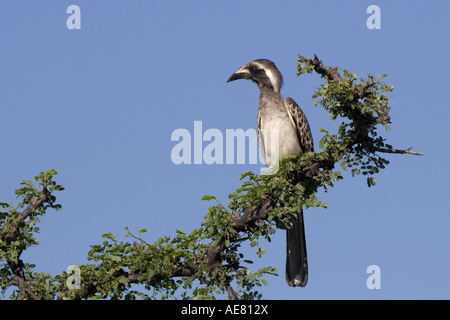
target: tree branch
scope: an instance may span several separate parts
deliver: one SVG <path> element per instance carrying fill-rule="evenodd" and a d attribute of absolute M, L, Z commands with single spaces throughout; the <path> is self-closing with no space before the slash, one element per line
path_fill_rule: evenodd
<path fill-rule="evenodd" d="M 408 148 L 404 150 L 396 149 L 390 149 L 386 148 L 372 147 L 373 151 L 381 152 L 385 153 L 402 154 L 422 155 L 424 155 L 424 154 L 419 152 L 415 152 L 411 151 L 412 147 Z"/>
<path fill-rule="evenodd" d="M 206 265 L 215 278 L 219 269 L 223 264 L 223 258 L 227 249 L 226 242 L 233 243 L 238 240 L 240 232 L 252 232 L 257 226 L 259 221 L 266 221 L 278 202 L 267 193 L 260 196 L 265 198 L 263 204 L 258 208 L 248 207 L 241 211 L 234 213 L 228 217 L 228 225 L 223 230 L 232 230 L 232 232 L 224 232 L 216 244 L 210 243 L 205 246 L 205 250 L 196 260 L 195 266 L 188 267 L 180 263 L 176 263 L 173 270 L 164 275 L 158 274 L 145 281 L 154 287 L 164 278 L 190 276 L 195 275 L 200 267 Z M 332 155 L 333 151 L 328 149 L 327 159 L 315 160 L 313 156 L 308 164 L 292 174 L 292 184 L 301 183 L 309 179 L 313 179 L 319 175 L 322 170 L 332 170 L 337 160 Z M 347 148 L 351 149 L 354 144 L 361 144 L 367 152 L 403 153 L 421 155 L 421 153 L 412 152 L 410 149 L 402 150 L 374 147 L 374 140 L 365 136 L 354 135 L 348 142 Z M 326 67 L 316 54 L 309 62 L 317 73 L 323 76 L 329 81 L 340 83 L 342 79 L 339 72 L 338 67 Z M 356 107 L 351 115 L 357 124 L 381 123 L 385 124 L 391 122 L 387 110 L 377 109 L 378 117 L 364 115 Z M 371 90 L 375 83 L 369 80 L 365 85 L 352 93 L 355 101 L 371 97 L 373 93 Z M 146 273 L 141 271 L 129 274 L 121 270 L 114 276 L 124 278 L 128 284 L 137 283 L 139 278 Z M 231 276 L 226 276 L 225 282 L 225 289 L 230 300 L 239 299 L 230 284 L 232 280 Z M 86 289 L 76 298 L 84 298 L 98 290 L 93 288 L 93 282 L 89 281 L 83 285 Z M 62 298 L 67 291 L 59 294 L 57 298 Z M 102 283 L 96 285 L 101 287 Z"/>
<path fill-rule="evenodd" d="M 199 276 L 200 280 L 206 273 L 209 278 L 202 283 L 215 286 L 220 282 L 220 288 L 226 292 L 230 300 L 239 299 L 231 284 L 235 271 L 243 267 L 230 254 L 230 244 L 235 244 L 243 239 L 239 233 L 244 232 L 260 237 L 262 233 L 259 222 L 268 220 L 274 209 L 278 209 L 283 200 L 278 199 L 272 189 L 258 189 L 256 193 L 257 201 L 262 201 L 262 205 L 254 208 L 254 199 L 241 202 L 234 212 L 228 215 L 228 211 L 219 219 L 220 223 L 212 226 L 220 231 L 197 239 L 209 239 L 211 243 L 204 245 L 194 245 L 195 255 L 187 257 L 178 254 L 168 258 L 167 267 L 143 280 L 143 276 L 150 274 L 145 260 L 141 269 L 130 272 L 124 270 L 132 264 L 126 263 L 113 265 L 106 277 L 98 279 L 91 275 L 83 278 L 81 290 L 74 292 L 67 288 L 58 293 L 57 298 L 83 299 L 101 293 L 102 297 L 123 292 L 130 284 L 145 283 L 154 287 L 159 287 L 163 281 L 171 278 Z M 367 127 L 375 128 L 378 123 L 386 124 L 390 122 L 387 105 L 381 104 L 370 113 L 362 114 L 359 99 L 371 99 L 376 91 L 375 82 L 369 81 L 358 87 L 344 92 L 344 99 L 351 95 L 349 105 L 356 107 L 343 115 L 351 120 L 355 127 L 340 136 L 329 135 L 324 152 L 313 153 L 304 156 L 290 168 L 283 180 L 295 185 L 301 183 L 305 186 L 300 193 L 291 193 L 295 199 L 299 194 L 303 200 L 308 197 L 305 182 L 314 181 L 312 189 L 323 182 L 324 173 L 328 175 L 329 183 L 335 164 L 342 160 L 345 153 L 349 154 L 356 149 L 365 156 L 374 152 L 422 155 L 422 153 L 412 152 L 410 148 L 404 150 L 384 148 L 385 144 L 368 133 Z M 44 188 L 42 196 L 33 198 L 29 206 L 13 220 L 3 226 L 3 242 L 8 244 L 17 239 L 20 227 L 29 216 L 51 199 L 50 193 Z M 21 260 L 8 262 L 14 277 L 14 284 L 19 287 L 21 297 L 35 299 L 39 298 L 32 292 L 30 285 L 26 281 Z M 314 54 L 314 59 L 309 60 L 308 71 L 314 70 L 331 82 L 340 83 L 347 80 L 347 75 L 342 79 L 337 67 L 326 67 Z M 121 280 L 114 292 L 108 289 L 109 282 Z M 128 255 L 121 255 L 119 259 L 138 256 L 140 252 L 135 252 Z M 168 244 L 175 247 L 182 242 L 173 242 Z M 104 268 L 111 268 L 108 260 Z M 297 202 L 296 205 L 305 206 L 303 202 Z M 279 174 L 275 179 L 282 178 Z M 156 247 L 151 250 L 160 250 Z M 150 248 L 150 244 L 144 243 Z M 106 249 L 111 249 L 112 245 Z"/>
<path fill-rule="evenodd" d="M 230 217 L 230 223 L 233 229 L 234 229 L 238 232 L 250 230 L 253 227 L 254 223 L 260 220 L 264 220 L 268 218 L 270 211 L 274 205 L 273 201 L 271 199 L 267 199 L 261 207 L 257 208 L 247 208 L 243 214 L 236 214 Z"/>
<path fill-rule="evenodd" d="M 44 186 L 42 196 L 38 196 L 34 197 L 24 211 L 14 218 L 15 217 L 10 216 L 10 220 L 7 220 L 0 232 L 2 235 L 2 243 L 4 243 L 3 248 L 0 248 L 1 251 L 7 252 L 10 244 L 18 238 L 20 234 L 20 229 L 24 224 L 26 219 L 47 202 L 50 201 L 51 197 L 50 193 Z M 13 280 L 12 284 L 18 287 L 21 300 L 22 299 L 31 299 L 35 300 L 39 299 L 32 291 L 30 284 L 28 284 L 23 268 L 23 263 L 20 258 L 23 248 L 16 248 L 17 253 L 16 257 L 11 259 L 8 255 L 4 255 L 13 276 Z"/>
<path fill-rule="evenodd" d="M 238 300 L 238 298 L 232 287 L 229 285 L 226 286 L 226 292 L 227 290 L 229 300 Z"/>
<path fill-rule="evenodd" d="M 27 282 L 25 275 L 23 271 L 23 263 L 21 259 L 17 259 L 17 263 L 11 260 L 7 260 L 8 265 L 13 275 L 13 280 L 12 284 L 18 287 L 20 296 L 21 299 L 25 299 L 40 300 L 32 291 L 31 286 Z"/>
<path fill-rule="evenodd" d="M 44 187 L 43 190 L 43 195 L 34 197 L 31 202 L 24 211 L 15 218 L 7 221 L 1 231 L 4 235 L 2 240 L 7 244 L 8 244 L 15 240 L 19 234 L 19 228 L 29 216 L 41 207 L 44 203 L 48 202 L 51 198 L 50 192 Z"/>
<path fill-rule="evenodd" d="M 315 53 L 314 55 L 314 59 L 309 62 L 314 66 L 314 70 L 319 74 L 334 82 L 339 82 L 341 81 L 341 77 L 338 70 L 338 67 L 325 67 L 321 59 L 320 61 Z"/>
<path fill-rule="evenodd" d="M 314 59 L 308 59 L 309 63 L 313 66 L 315 71 L 319 74 L 324 77 L 329 81 L 339 83 L 343 80 L 340 75 L 338 67 L 326 67 L 320 59 L 314 53 Z M 380 108 L 377 108 L 378 117 L 368 117 L 367 122 L 375 122 L 379 123 L 384 124 L 390 123 L 390 117 L 387 111 Z M 362 90 L 354 90 L 353 95 L 355 101 L 369 97 L 371 93 L 370 89 L 371 89 L 374 84 L 374 81 L 369 81 Z M 359 119 L 364 118 L 358 110 L 354 110 L 354 116 Z M 307 60 L 305 57 L 299 56 L 301 59 Z"/>

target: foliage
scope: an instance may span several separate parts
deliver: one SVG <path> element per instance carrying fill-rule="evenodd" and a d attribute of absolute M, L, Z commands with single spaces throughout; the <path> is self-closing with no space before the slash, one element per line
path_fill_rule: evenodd
<path fill-rule="evenodd" d="M 0 202 L 0 205 L 5 211 L 0 212 L 0 284 L 2 292 L 5 292 L 8 287 L 12 285 L 18 285 L 17 281 L 14 277 L 22 277 L 28 279 L 27 284 L 37 294 L 44 299 L 51 299 L 54 295 L 52 280 L 52 276 L 48 274 L 34 272 L 35 265 L 22 262 L 19 257 L 25 249 L 40 244 L 36 236 L 39 231 L 38 223 L 49 207 L 57 210 L 61 210 L 61 205 L 55 203 L 56 199 L 52 192 L 65 190 L 63 186 L 58 184 L 53 180 L 53 176 L 58 173 L 54 170 L 50 170 L 33 177 L 37 184 L 34 184 L 32 180 L 25 180 L 21 183 L 22 187 L 16 190 L 15 193 L 20 201 L 15 207 L 12 203 L 6 203 Z M 18 298 L 22 296 L 15 291 L 10 298 Z M 17 268 L 14 266 L 20 266 L 20 274 L 17 274 Z M 27 209 L 21 210 L 27 205 Z"/>
<path fill-rule="evenodd" d="M 79 288 L 69 288 L 70 274 L 65 271 L 56 276 L 34 272 L 35 265 L 23 262 L 21 258 L 22 252 L 39 243 L 35 235 L 39 232 L 37 224 L 49 208 L 57 210 L 61 209 L 53 193 L 65 189 L 53 180 L 56 170 L 50 170 L 35 177 L 37 184 L 25 179 L 16 193 L 20 201 L 15 207 L 12 203 L 0 203 L 5 211 L 0 213 L 0 283 L 3 294 L 11 286 L 17 286 L 10 299 L 167 299 L 171 298 L 192 299 L 213 299 L 226 296 L 230 299 L 259 299 L 263 297 L 257 288 L 268 283 L 264 276 L 277 274 L 277 270 L 270 266 L 252 270 L 253 261 L 245 258 L 241 251 L 242 244 L 247 244 L 256 251 L 258 258 L 265 253 L 262 243 L 270 243 L 271 237 L 278 228 L 288 228 L 292 217 L 302 209 L 312 207 L 327 207 L 328 203 L 322 203 L 317 197 L 318 188 L 328 190 L 337 181 L 343 179 L 342 173 L 334 168 L 338 162 L 342 169 L 351 171 L 352 176 L 362 174 L 367 176 L 368 187 L 375 185 L 374 176 L 390 162 L 379 154 L 395 151 L 378 132 L 379 126 L 389 130 L 389 94 L 394 88 L 382 82 L 386 75 L 357 79 L 356 75 L 346 70 L 340 74 L 336 68 L 326 67 L 316 58 L 298 56 L 298 76 L 316 71 L 325 81 L 313 95 L 317 105 L 328 111 L 332 120 L 342 120 L 337 133 L 331 133 L 326 129 L 319 130 L 323 135 L 319 143 L 319 151 L 299 156 L 289 156 L 282 160 L 276 173 L 259 176 L 251 172 L 242 173 L 241 177 L 242 185 L 234 192 L 229 194 L 229 203 L 225 206 L 213 196 L 205 196 L 203 200 L 213 202 L 205 216 L 201 226 L 189 233 L 180 230 L 172 237 L 163 237 L 150 244 L 143 237 L 147 230 L 143 229 L 136 235 L 126 228 L 126 237 L 133 241 L 119 241 L 115 235 L 105 231 L 102 244 L 92 245 L 88 255 L 89 264 L 79 266 L 81 279 Z"/>
<path fill-rule="evenodd" d="M 386 149 L 392 149 L 391 145 L 385 143 L 385 139 L 378 134 L 378 128 L 381 124 L 386 130 L 390 130 L 390 118 L 388 114 L 390 110 L 388 104 L 389 98 L 388 94 L 394 90 L 394 86 L 385 84 L 382 80 L 386 77 L 386 74 L 375 76 L 367 73 L 367 79 L 362 78 L 358 81 L 355 74 L 347 70 L 343 70 L 343 77 L 337 76 L 330 78 L 328 74 L 321 74 L 329 81 L 321 84 L 318 90 L 312 95 L 317 101 L 314 106 L 320 105 L 328 112 L 331 119 L 343 119 L 336 134 L 331 134 L 325 129 L 319 130 L 325 134 L 320 141 L 319 147 L 324 149 L 319 157 L 331 157 L 335 164 L 339 162 L 344 171 L 350 168 L 352 176 L 362 174 L 367 176 L 367 183 L 369 187 L 375 184 L 374 174 L 385 168 L 389 161 L 372 151 L 382 151 Z M 299 56 L 298 65 L 298 75 L 312 72 L 317 64 L 308 57 Z M 337 171 L 325 185 L 332 185 L 331 180 L 339 176 Z"/>

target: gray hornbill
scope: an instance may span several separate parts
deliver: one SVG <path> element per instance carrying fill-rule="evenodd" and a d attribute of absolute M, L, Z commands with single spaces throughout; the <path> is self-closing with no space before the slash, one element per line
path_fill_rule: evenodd
<path fill-rule="evenodd" d="M 260 89 L 259 106 L 257 117 L 257 124 L 259 145 L 267 167 L 272 168 L 278 165 L 279 160 L 288 155 L 297 155 L 313 151 L 313 140 L 311 132 L 306 116 L 293 99 L 287 98 L 283 101 L 280 91 L 283 83 L 282 75 L 274 63 L 266 59 L 257 59 L 239 68 L 235 73 L 231 75 L 227 82 L 239 79 L 249 79 L 255 82 Z M 308 278 L 308 267 L 303 214 L 301 210 L 291 228 L 286 231 L 287 237 L 286 280 L 289 286 L 306 286 Z"/>

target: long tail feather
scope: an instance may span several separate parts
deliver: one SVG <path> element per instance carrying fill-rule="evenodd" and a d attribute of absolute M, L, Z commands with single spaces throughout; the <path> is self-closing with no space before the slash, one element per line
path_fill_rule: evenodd
<path fill-rule="evenodd" d="M 286 275 L 286 280 L 289 286 L 295 287 L 299 286 L 302 287 L 306 286 L 308 279 L 308 270 L 307 255 L 305 233 L 303 214 L 302 210 L 298 215 L 298 219 L 295 220 L 292 227 L 286 231 L 287 244 Z"/>

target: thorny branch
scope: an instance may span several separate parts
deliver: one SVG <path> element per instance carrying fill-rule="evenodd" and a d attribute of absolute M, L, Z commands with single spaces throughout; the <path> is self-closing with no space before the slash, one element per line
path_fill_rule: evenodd
<path fill-rule="evenodd" d="M 196 274 L 197 268 L 206 264 L 212 273 L 222 265 L 226 247 L 225 241 L 235 242 L 240 231 L 251 231 L 258 221 L 267 220 L 276 203 L 269 196 L 259 208 L 248 208 L 243 211 L 232 214 L 229 218 L 228 223 L 235 233 L 227 236 L 223 235 L 216 245 L 212 243 L 205 246 L 205 252 L 197 258 L 197 266 L 187 266 L 180 262 L 175 265 L 172 271 L 164 275 L 157 274 L 145 280 L 148 284 L 153 285 L 163 277 L 184 277 Z M 50 199 L 48 191 L 44 190 L 43 196 L 34 198 L 29 206 L 13 221 L 8 225 L 3 226 L 8 229 L 2 239 L 5 243 L 13 241 L 17 236 L 18 226 L 33 212 Z M 333 169 L 335 163 L 327 160 L 312 161 L 295 174 L 293 183 L 298 183 L 307 179 L 313 178 L 319 174 L 320 170 L 328 170 Z M 14 276 L 14 284 L 19 287 L 21 298 L 38 299 L 27 284 L 20 263 L 9 263 Z M 321 60 L 316 56 L 310 61 L 316 72 L 331 81 L 338 82 L 342 80 L 337 67 L 325 67 Z M 356 138 L 349 143 L 349 148 L 356 144 L 363 144 L 368 152 L 376 152 L 421 155 L 423 153 L 412 152 L 410 147 L 405 150 L 380 148 L 364 141 L 360 141 Z M 82 288 L 74 298 L 81 299 L 91 296 L 100 290 L 103 285 L 95 279 L 90 278 L 82 280 Z M 145 275 L 146 270 L 139 270 L 130 273 L 120 269 L 112 277 L 124 279 L 128 284 L 139 283 L 139 278 Z M 390 123 L 390 118 L 386 110 L 377 110 L 378 117 L 364 120 L 382 123 Z M 373 84 L 369 82 L 364 89 L 353 93 L 356 100 L 366 97 L 368 91 Z M 230 300 L 234 300 L 238 298 L 230 284 L 233 279 L 229 278 L 226 285 L 226 291 Z M 62 299 L 69 294 L 71 290 L 67 289 L 57 295 L 57 299 Z"/>

